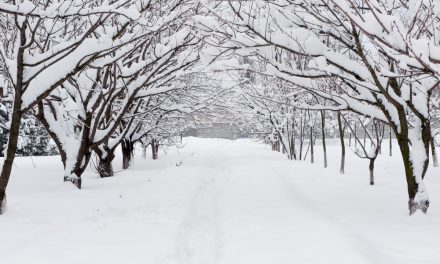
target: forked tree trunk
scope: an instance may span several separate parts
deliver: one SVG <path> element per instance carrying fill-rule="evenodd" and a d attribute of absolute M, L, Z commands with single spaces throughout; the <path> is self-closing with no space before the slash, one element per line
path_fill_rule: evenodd
<path fill-rule="evenodd" d="M 324 168 L 327 168 L 327 160 L 326 143 L 325 126 L 325 111 L 321 110 L 321 125 L 322 143 L 323 147 L 324 161 Z"/>
<path fill-rule="evenodd" d="M 98 167 L 98 171 L 100 175 L 101 178 L 110 177 L 114 176 L 114 173 L 112 164 L 112 160 L 105 158 L 107 159 L 100 159 L 99 162 Z"/>
<path fill-rule="evenodd" d="M 341 156 L 340 173 L 343 174 L 344 174 L 345 168 L 345 150 L 344 133 L 341 118 L 341 114 L 338 112 L 337 116 L 339 133 L 340 140 L 341 146 Z"/>
<path fill-rule="evenodd" d="M 69 181 L 70 182 L 79 189 L 83 188 L 82 187 L 82 179 L 81 177 L 88 165 L 92 154 L 90 150 L 89 152 L 88 146 L 82 146 L 80 151 L 76 157 L 76 159 L 72 168 L 66 167 L 66 165 L 65 165 L 64 180 L 65 182 Z M 67 160 L 65 164 L 69 164 L 72 163 Z"/>
<path fill-rule="evenodd" d="M 101 178 L 110 177 L 114 176 L 114 172 L 112 164 L 112 162 L 115 158 L 114 149 L 112 149 L 106 148 L 105 151 L 101 151 L 98 147 L 95 151 L 98 157 L 98 161 L 97 170 Z"/>

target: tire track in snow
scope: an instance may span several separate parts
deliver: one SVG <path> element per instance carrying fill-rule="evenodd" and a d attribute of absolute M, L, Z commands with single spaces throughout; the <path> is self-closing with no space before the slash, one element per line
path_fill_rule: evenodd
<path fill-rule="evenodd" d="M 288 179 L 286 174 L 281 172 L 276 168 L 272 166 L 272 170 L 291 198 L 295 206 L 301 210 L 301 212 L 308 214 L 313 219 L 323 223 L 324 225 L 329 224 L 335 228 L 331 230 L 339 235 L 344 234 L 348 237 L 350 237 L 352 242 L 351 245 L 357 252 L 364 256 L 364 261 L 372 264 L 383 263 L 391 264 L 394 263 L 402 263 L 401 260 L 393 258 L 386 254 L 371 241 L 367 238 L 362 236 L 347 224 L 342 222 L 335 217 L 326 214 L 319 209 L 313 202 L 309 201 L 301 191 L 292 181 Z"/>

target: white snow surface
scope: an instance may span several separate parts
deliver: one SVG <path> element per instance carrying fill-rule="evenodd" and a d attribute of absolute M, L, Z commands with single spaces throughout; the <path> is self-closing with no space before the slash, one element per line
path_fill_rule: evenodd
<path fill-rule="evenodd" d="M 142 160 L 139 148 L 132 169 L 120 171 L 120 158 L 115 161 L 116 176 L 100 180 L 91 170 L 85 172 L 82 190 L 77 190 L 69 183 L 62 183 L 63 171 L 59 157 L 33 157 L 36 169 L 30 157 L 17 158 L 8 193 L 8 212 L 0 218 L 0 263 L 13 264 L 127 263 L 162 264 L 241 264 L 333 263 L 416 264 L 440 263 L 440 169 L 430 167 L 425 180 L 432 202 L 428 215 L 418 214 L 411 217 L 407 215 L 407 197 L 403 169 L 396 146 L 393 158 L 388 156 L 386 146 L 376 162 L 376 186 L 369 186 L 368 161 L 359 159 L 351 152 L 347 158 L 345 175 L 338 174 L 339 160 L 339 145 L 329 145 L 329 169 L 322 168 L 320 145 L 316 146 L 316 163 L 291 161 L 281 154 L 271 151 L 270 147 L 247 139 L 235 140 L 186 138 L 186 147 L 178 150 L 172 148 L 160 153 L 159 160 Z"/>

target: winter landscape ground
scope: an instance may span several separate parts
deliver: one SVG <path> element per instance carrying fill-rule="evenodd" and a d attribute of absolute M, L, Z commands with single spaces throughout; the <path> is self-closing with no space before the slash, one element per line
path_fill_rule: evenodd
<path fill-rule="evenodd" d="M 392 264 L 416 264 L 440 263 L 440 168 L 429 168 L 426 180 L 432 204 L 427 215 L 418 212 L 412 217 L 408 217 L 406 188 L 402 164 L 398 151 L 390 158 L 387 151 L 378 157 L 376 172 L 376 186 L 369 186 L 367 163 L 349 152 L 345 175 L 338 174 L 339 144 L 329 144 L 329 169 L 322 168 L 321 155 L 317 153 L 315 165 L 310 165 L 308 161 L 290 161 L 282 154 L 271 151 L 269 146 L 247 139 L 235 140 L 184 138 L 185 147 L 181 149 L 170 148 L 160 154 L 159 160 L 142 160 L 138 154 L 132 168 L 125 171 L 115 168 L 116 176 L 102 179 L 90 170 L 85 173 L 82 191 L 62 181 L 63 169 L 58 157 L 24 157 L 16 159 L 8 197 L 8 214 L 0 218 L 0 264 L 80 263 L 210 264 L 285 264 L 289 263 Z M 118 156 L 115 164 L 121 163 Z"/>

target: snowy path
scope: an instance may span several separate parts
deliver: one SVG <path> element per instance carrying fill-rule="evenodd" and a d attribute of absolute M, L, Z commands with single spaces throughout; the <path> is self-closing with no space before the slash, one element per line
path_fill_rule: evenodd
<path fill-rule="evenodd" d="M 400 175 L 398 158 L 380 157 L 387 162 L 378 161 L 377 186 L 368 186 L 365 162 L 349 157 L 346 175 L 337 174 L 338 146 L 330 146 L 330 168 L 323 170 L 322 165 L 288 161 L 281 154 L 273 152 L 263 145 L 247 140 L 230 141 L 224 140 L 188 139 L 188 146 L 178 152 L 170 149 L 156 161 L 138 159 L 132 168 L 108 179 L 99 179 L 92 173 L 87 174 L 83 190 L 78 191 L 59 181 L 59 170 L 54 170 L 54 158 L 34 158 L 38 168 L 33 169 L 29 159 L 19 159 L 10 192 L 10 209 L 5 217 L 0 217 L 0 263 L 16 264 L 67 263 L 228 264 L 348 263 L 395 264 L 417 263 L 426 264 L 440 263 L 440 223 L 440 179 L 435 177 L 439 170 L 430 169 L 428 186 L 433 204 L 429 216 L 417 215 L 413 217 L 406 216 L 404 184 Z"/>

